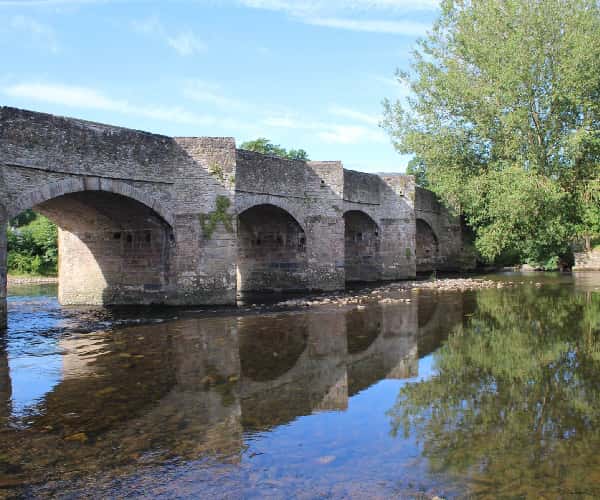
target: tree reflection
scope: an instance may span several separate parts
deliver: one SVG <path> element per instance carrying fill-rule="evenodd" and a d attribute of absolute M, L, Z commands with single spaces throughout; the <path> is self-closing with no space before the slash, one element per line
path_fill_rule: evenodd
<path fill-rule="evenodd" d="M 504 292 L 484 290 L 477 295 L 477 312 L 458 327 L 434 356 L 436 377 L 403 387 L 396 403 L 390 412 L 393 433 L 415 434 L 433 471 L 454 474 L 469 485 L 473 493 L 486 494 L 523 495 L 592 493 L 600 491 L 600 458 L 596 455 L 600 437 L 600 300 L 599 294 L 574 295 L 571 289 L 560 288 L 538 289 L 532 287 Z"/>

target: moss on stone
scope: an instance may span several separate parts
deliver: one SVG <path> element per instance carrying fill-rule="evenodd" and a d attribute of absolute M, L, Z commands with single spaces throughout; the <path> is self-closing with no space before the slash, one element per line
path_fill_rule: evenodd
<path fill-rule="evenodd" d="M 227 212 L 231 205 L 230 199 L 224 196 L 220 195 L 216 199 L 216 209 L 208 214 L 200 214 L 199 217 L 200 223 L 203 233 L 204 239 L 210 239 L 212 236 L 219 222 L 221 222 L 228 232 L 233 232 L 233 215 Z"/>

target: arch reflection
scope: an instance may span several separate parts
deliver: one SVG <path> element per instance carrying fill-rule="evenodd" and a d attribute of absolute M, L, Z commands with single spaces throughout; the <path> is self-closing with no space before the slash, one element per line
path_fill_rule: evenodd
<path fill-rule="evenodd" d="M 219 317 L 207 319 L 185 319 L 159 324 L 130 327 L 89 334 L 59 337 L 57 346 L 62 352 L 62 380 L 18 421 L 10 407 L 11 387 L 6 347 L 0 360 L 0 422 L 3 426 L 4 438 L 0 443 L 0 456 L 10 457 L 10 463 L 0 470 L 0 480 L 31 482 L 46 469 L 54 471 L 52 463 L 62 463 L 61 476 L 65 480 L 83 470 L 112 470 L 133 471 L 141 464 L 161 464 L 173 459 L 188 460 L 210 457 L 237 463 L 243 455 L 245 432 L 270 429 L 316 412 L 345 410 L 351 397 L 381 380 L 410 378 L 418 375 L 418 357 L 434 346 L 442 327 L 449 329 L 453 317 L 461 318 L 461 306 L 451 301 L 427 325 L 425 333 L 419 330 L 417 313 L 424 298 L 409 303 L 373 305 L 363 309 L 319 308 L 308 311 L 275 314 L 257 317 Z"/>

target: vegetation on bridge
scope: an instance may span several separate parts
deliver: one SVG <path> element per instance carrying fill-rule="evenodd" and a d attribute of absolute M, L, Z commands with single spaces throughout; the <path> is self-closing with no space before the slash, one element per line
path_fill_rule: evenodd
<path fill-rule="evenodd" d="M 398 79 L 412 89 L 408 102 L 385 102 L 385 125 L 399 151 L 416 155 L 410 170 L 447 204 L 463 214 L 476 234 L 476 245 L 481 255 L 489 261 L 511 258 L 515 262 L 543 262 L 554 256 L 567 254 L 574 239 L 585 240 L 588 249 L 600 232 L 600 4 L 594 0 L 483 0 L 476 2 L 449 0 L 442 3 L 442 11 L 430 34 L 418 44 L 410 71 L 398 73 Z"/>

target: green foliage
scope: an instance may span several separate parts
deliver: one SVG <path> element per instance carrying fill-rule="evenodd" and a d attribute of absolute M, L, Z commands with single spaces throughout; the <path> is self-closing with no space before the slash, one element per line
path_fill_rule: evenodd
<path fill-rule="evenodd" d="M 308 153 L 302 149 L 295 149 L 287 150 L 279 145 L 275 145 L 269 140 L 265 138 L 259 138 L 255 140 L 246 142 L 241 145 L 241 149 L 252 151 L 268 155 L 275 156 L 287 159 L 309 161 Z"/>
<path fill-rule="evenodd" d="M 227 212 L 231 205 L 229 198 L 219 195 L 216 199 L 216 209 L 208 214 L 200 214 L 199 217 L 204 239 L 209 239 L 211 238 L 219 222 L 221 222 L 228 232 L 233 232 L 233 215 Z"/>
<path fill-rule="evenodd" d="M 521 262 L 541 262 L 552 256 L 567 252 L 571 229 L 565 206 L 568 202 L 568 195 L 558 184 L 541 175 L 525 171 L 517 166 L 500 171 L 491 171 L 486 174 L 471 179 L 465 187 L 463 196 L 466 202 L 465 214 L 471 226 L 477 228 L 477 238 L 475 244 L 481 256 L 491 261 L 509 248 L 519 255 Z"/>
<path fill-rule="evenodd" d="M 8 229 L 7 237 L 8 241 L 8 268 L 9 272 L 18 274 L 53 275 L 57 273 L 58 262 L 57 227 L 44 216 L 34 214 L 33 218 L 28 215 L 11 222 L 25 221 L 26 225 Z"/>
<path fill-rule="evenodd" d="M 406 169 L 406 173 L 415 177 L 415 181 L 416 185 L 424 188 L 428 188 L 429 186 L 426 175 L 426 170 L 424 162 L 415 157 L 409 161 Z"/>
<path fill-rule="evenodd" d="M 547 0 L 540 2 L 525 0 L 483 0 L 476 2 L 448 0 L 443 2 L 441 15 L 428 37 L 419 43 L 410 72 L 399 73 L 399 79 L 410 87 L 409 109 L 401 103 L 385 102 L 385 124 L 399 152 L 414 154 L 418 161 L 414 168 L 445 203 L 465 215 L 477 238 L 477 245 L 487 259 L 492 260 L 518 244 L 520 260 L 536 259 L 540 261 L 554 255 L 575 236 L 597 234 L 600 207 L 590 192 L 590 187 L 598 184 L 600 157 L 600 4 L 594 0 Z M 501 207 L 501 196 L 508 196 L 505 208 Z"/>
<path fill-rule="evenodd" d="M 592 245 L 592 241 L 600 237 L 600 182 L 598 179 L 600 176 L 598 171 L 596 171 L 594 180 L 583 182 L 578 186 L 576 205 L 579 217 L 575 229 L 576 235 L 585 240 L 585 248 L 588 252 L 593 249 Z M 599 165 L 597 170 L 600 170 Z"/>
<path fill-rule="evenodd" d="M 542 263 L 540 267 L 545 271 L 553 271 L 558 270 L 560 261 L 560 259 L 558 256 L 554 256 L 550 258 L 546 261 L 547 262 Z"/>
<path fill-rule="evenodd" d="M 559 286 L 539 289 L 531 287 L 509 290 L 485 290 L 477 294 L 475 310 L 448 338 L 446 343 L 434 354 L 434 376 L 427 380 L 404 386 L 400 391 L 397 402 L 389 412 L 393 434 L 415 435 L 432 469 L 469 479 L 482 495 L 486 492 L 494 497 L 547 497 L 536 486 L 570 485 L 579 492 L 582 468 L 573 462 L 573 452 L 578 457 L 577 464 L 588 465 L 595 460 L 600 433 L 600 387 L 597 382 L 600 371 L 600 294 L 590 292 L 574 294 L 570 287 Z"/>
<path fill-rule="evenodd" d="M 39 216 L 32 210 L 26 210 L 17 216 L 12 220 L 10 225 L 13 227 L 18 227 L 25 226 L 37 218 Z"/>

